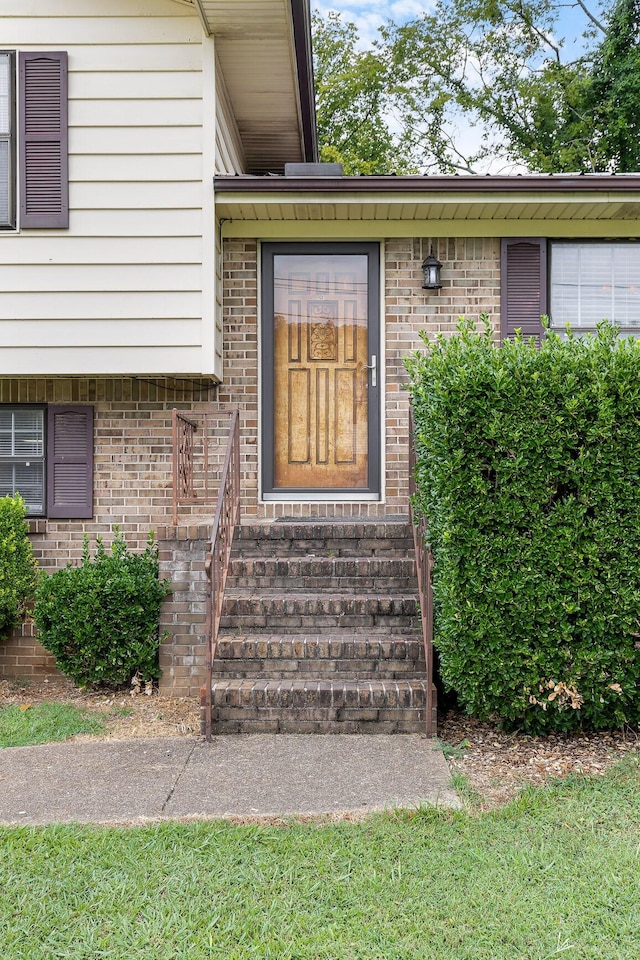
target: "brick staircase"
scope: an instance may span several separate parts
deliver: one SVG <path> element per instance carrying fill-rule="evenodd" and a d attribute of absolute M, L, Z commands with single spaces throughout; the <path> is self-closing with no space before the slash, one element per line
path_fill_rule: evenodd
<path fill-rule="evenodd" d="M 424 732 L 426 723 L 426 671 L 421 635 L 411 530 L 407 521 L 376 522 L 286 521 L 242 526 L 236 535 L 226 591 L 212 686 L 213 733 L 252 732 L 382 733 Z"/>

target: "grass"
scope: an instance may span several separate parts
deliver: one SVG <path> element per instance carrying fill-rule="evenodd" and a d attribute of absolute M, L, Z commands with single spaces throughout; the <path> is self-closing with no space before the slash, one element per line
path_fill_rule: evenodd
<path fill-rule="evenodd" d="M 40 703 L 40 704 L 20 706 L 13 705 L 0 708 L 0 747 L 28 746 L 50 742 L 66 740 L 79 733 L 100 734 L 104 729 L 104 723 L 101 717 L 84 709 L 57 703 Z"/>
<path fill-rule="evenodd" d="M 128 830 L 73 826 L 7 828 L 0 831 L 0 939 L 3 960 L 95 960 L 99 958 L 169 960 L 250 960 L 537 960 L 560 957 L 572 960 L 632 960 L 640 955 L 640 782 L 637 760 L 630 759 L 601 779 L 576 779 L 525 792 L 505 808 L 485 814 L 428 809 L 375 816 L 360 823 L 289 823 L 282 826 L 234 825 L 226 822 L 166 823 Z"/>

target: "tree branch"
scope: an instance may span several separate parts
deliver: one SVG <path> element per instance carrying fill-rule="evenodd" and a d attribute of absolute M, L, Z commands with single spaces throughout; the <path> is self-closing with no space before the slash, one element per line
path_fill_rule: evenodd
<path fill-rule="evenodd" d="M 585 14 L 592 22 L 602 33 L 606 34 L 606 29 L 603 23 L 598 20 L 591 12 L 587 7 L 584 0 L 576 0 L 577 5 L 582 9 Z"/>
<path fill-rule="evenodd" d="M 523 23 L 545 43 L 554 54 L 557 62 L 561 64 L 560 50 L 544 32 L 535 25 L 531 19 L 526 13 L 521 2 L 517 8 L 512 8 L 515 15 L 519 17 Z"/>

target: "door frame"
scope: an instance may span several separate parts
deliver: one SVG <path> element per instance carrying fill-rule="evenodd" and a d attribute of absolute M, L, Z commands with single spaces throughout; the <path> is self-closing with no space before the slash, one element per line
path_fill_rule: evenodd
<path fill-rule="evenodd" d="M 382 467 L 381 432 L 384 377 L 383 339 L 381 333 L 380 285 L 381 279 L 381 248 L 378 242 L 339 241 L 262 242 L 260 255 L 261 273 L 260 345 L 261 403 L 260 429 L 261 443 L 261 498 L 266 501 L 379 501 L 382 497 Z M 377 385 L 373 388 L 369 374 L 368 397 L 368 486 L 361 488 L 311 488 L 275 487 L 274 480 L 274 257 L 279 254 L 308 255 L 323 254 L 358 254 L 367 256 L 368 357 L 377 356 Z"/>

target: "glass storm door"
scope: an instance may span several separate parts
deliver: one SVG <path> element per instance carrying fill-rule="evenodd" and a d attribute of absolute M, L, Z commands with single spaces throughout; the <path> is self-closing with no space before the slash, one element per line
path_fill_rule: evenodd
<path fill-rule="evenodd" d="M 264 244 L 263 249 L 263 361 L 263 491 L 266 496 L 297 493 L 320 497 L 338 495 L 371 498 L 379 496 L 379 397 L 380 363 L 378 302 L 379 248 L 374 244 L 315 244 Z"/>

